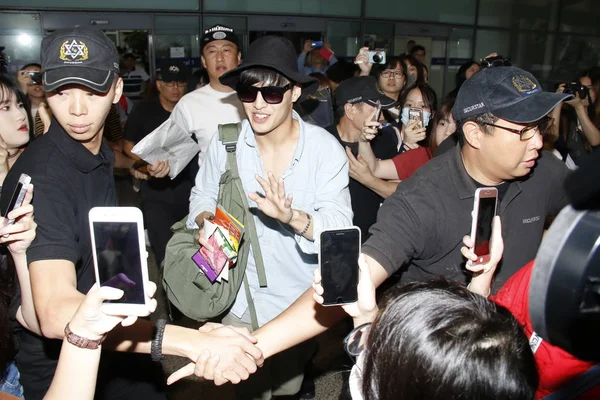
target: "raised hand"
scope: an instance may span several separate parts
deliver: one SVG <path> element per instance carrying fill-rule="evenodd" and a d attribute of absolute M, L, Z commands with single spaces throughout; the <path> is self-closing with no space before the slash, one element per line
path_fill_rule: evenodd
<path fill-rule="evenodd" d="M 374 64 L 369 63 L 369 54 L 368 56 L 369 47 L 362 47 L 359 52 L 355 58 L 354 63 L 358 65 L 360 69 L 360 76 L 368 76 Z"/>
<path fill-rule="evenodd" d="M 378 121 L 373 121 L 376 115 L 378 109 L 374 109 L 367 119 L 364 121 L 359 140 L 364 142 L 368 142 L 374 139 L 378 134 L 380 128 L 381 130 L 382 124 Z"/>
<path fill-rule="evenodd" d="M 418 121 L 410 121 L 405 128 L 404 133 L 404 144 L 411 149 L 417 148 L 419 147 L 418 142 L 426 138 L 426 127 L 421 127 Z"/>
<path fill-rule="evenodd" d="M 345 312 L 355 320 L 355 327 L 366 322 L 372 322 L 375 318 L 378 312 L 378 308 L 376 300 L 376 293 L 375 286 L 371 279 L 370 268 L 363 254 L 360 254 L 358 262 L 359 266 L 358 300 L 359 301 L 341 306 Z M 323 304 L 323 296 L 324 292 L 320 270 L 317 268 L 314 272 L 314 280 L 312 286 L 314 291 L 313 298 L 318 304 Z"/>
<path fill-rule="evenodd" d="M 268 172 L 266 180 L 257 175 L 256 178 L 264 192 L 264 197 L 263 197 L 256 193 L 248 193 L 249 198 L 257 203 L 258 206 L 263 213 L 272 218 L 276 219 L 285 224 L 290 223 L 293 217 L 293 212 L 291 207 L 293 198 L 291 193 L 286 196 L 285 191 L 285 186 L 282 178 L 276 179 L 272 173 Z"/>
<path fill-rule="evenodd" d="M 502 236 L 501 220 L 499 216 L 495 216 L 492 222 L 492 233 L 490 241 L 490 260 L 484 264 L 473 264 L 473 262 L 477 260 L 478 256 L 473 251 L 475 243 L 469 235 L 463 236 L 463 244 L 466 245 L 461 248 L 462 255 L 467 259 L 466 268 L 474 273 L 478 276 L 484 274 L 493 275 L 498 264 L 502 258 L 504 247 Z"/>
<path fill-rule="evenodd" d="M 36 235 L 36 231 L 37 225 L 33 218 L 33 206 L 31 202 L 33 194 L 33 185 L 30 183 L 21 206 L 11 211 L 6 217 L 2 217 L 0 223 L 0 243 L 6 244 L 9 251 L 12 255 L 24 255 L 27 249 L 34 239 Z M 7 221 L 13 217 L 15 220 L 14 224 L 6 226 Z"/>
<path fill-rule="evenodd" d="M 113 315 L 106 312 L 102 307 L 103 301 L 120 299 L 124 293 L 122 290 L 107 286 L 99 287 L 96 283 L 90 290 L 69 323 L 70 329 L 77 335 L 93 340 L 98 340 L 113 329 L 117 325 L 130 326 L 137 320 L 136 316 Z M 153 282 L 148 282 L 146 296 L 153 298 L 157 288 Z M 155 299 L 151 299 L 149 313 L 156 309 L 157 303 Z"/>
<path fill-rule="evenodd" d="M 367 162 L 359 155 L 355 158 L 350 149 L 351 148 L 346 147 L 346 152 L 349 162 L 349 176 L 359 182 L 364 184 L 371 181 L 375 178 Z"/>

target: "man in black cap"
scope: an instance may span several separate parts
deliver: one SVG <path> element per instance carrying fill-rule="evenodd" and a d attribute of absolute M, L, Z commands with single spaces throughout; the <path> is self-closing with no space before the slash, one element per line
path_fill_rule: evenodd
<path fill-rule="evenodd" d="M 222 25 L 215 25 L 205 31 L 201 39 L 201 58 L 202 64 L 209 76 L 209 84 L 184 96 L 174 109 L 170 117 L 171 124 L 161 127 L 171 133 L 175 129 L 193 137 L 198 143 L 199 151 L 197 165 L 201 165 L 205 157 L 208 146 L 219 124 L 240 122 L 244 115 L 242 106 L 236 95 L 234 90 L 220 82 L 219 78 L 226 72 L 235 68 L 239 65 L 241 58 L 240 42 L 233 29 Z"/>
<path fill-rule="evenodd" d="M 176 222 L 182 219 L 186 214 L 190 191 L 193 185 L 193 178 L 189 170 L 190 165 L 173 180 L 166 177 L 167 166 L 166 161 L 159 161 L 153 165 L 139 167 L 134 174 L 145 181 L 141 184 L 141 194 L 142 208 L 145 214 L 153 217 L 145 219 L 145 224 L 157 264 L 159 265 L 163 262 L 166 245 L 172 234 L 170 227 Z M 147 101 L 143 101 L 136 106 L 131 113 L 125 126 L 124 135 L 125 139 L 124 148 L 127 155 L 137 161 L 141 159 L 130 151 L 136 144 L 170 117 L 171 113 L 176 105 L 184 95 L 189 74 L 187 66 L 183 62 L 173 59 L 169 59 L 160 61 L 156 86 L 158 96 Z"/>
<path fill-rule="evenodd" d="M 220 83 L 235 89 L 247 115 L 237 142 L 236 152 L 239 174 L 252 209 L 265 270 L 267 286 L 261 288 L 253 252 L 249 253 L 246 273 L 259 326 L 263 325 L 281 313 L 311 285 L 313 270 L 317 267 L 318 237 L 324 229 L 337 228 L 352 225 L 352 215 L 348 185 L 348 162 L 343 150 L 332 136 L 322 128 L 305 123 L 292 108 L 304 89 L 308 93 L 316 89 L 317 81 L 299 72 L 294 47 L 288 39 L 274 36 L 265 36 L 252 43 L 240 67 L 223 75 Z M 236 389 L 238 399 L 269 399 L 273 396 L 295 395 L 300 389 L 304 365 L 313 354 L 304 347 L 297 347 L 277 356 Z M 216 136 L 210 144 L 205 161 L 201 166 L 191 195 L 188 227 L 193 228 L 203 225 L 205 220 L 215 213 L 220 177 L 225 171 L 226 149 Z M 251 313 L 245 291 L 241 288 L 228 315 L 223 319 L 223 323 L 251 328 Z M 206 238 L 200 237 L 200 244 L 207 245 Z"/>
<path fill-rule="evenodd" d="M 14 165 L 4 182 L 4 193 L 12 193 L 22 172 L 30 175 L 35 188 L 34 200 L 37 235 L 27 252 L 33 299 L 44 338 L 22 329 L 18 334 L 20 349 L 16 359 L 27 399 L 41 399 L 49 387 L 56 365 L 62 339 L 65 335 L 65 327 L 95 281 L 88 213 L 93 206 L 117 206 L 114 180 L 112 176 L 113 153 L 103 139 L 104 122 L 110 108 L 122 95 L 123 83 L 118 74 L 118 55 L 115 44 L 98 28 L 76 28 L 55 31 L 43 39 L 41 49 L 44 88 L 54 119 L 47 134 L 33 142 Z M 262 361 L 262 353 L 251 343 L 251 339 L 226 327 L 205 332 L 152 322 L 139 319 L 133 326 L 114 330 L 103 344 L 102 348 L 128 352 L 152 353 L 154 359 L 160 360 L 162 353 L 183 356 L 195 361 L 204 350 L 229 360 L 236 359 L 242 362 L 227 370 L 234 382 L 246 378 Z M 103 357 L 98 378 L 96 399 L 165 399 L 162 387 L 164 380 L 159 364 L 152 364 L 148 355 L 109 353 Z M 103 339 L 75 329 L 66 338 L 76 346 L 100 345 Z M 3 211 L 8 205 L 10 196 L 2 196 L 0 200 Z M 14 310 L 21 300 L 15 299 Z M 239 353 L 233 357 L 232 349 Z"/>
<path fill-rule="evenodd" d="M 483 70 L 465 83 L 460 89 L 453 112 L 461 133 L 461 144 L 454 149 L 432 160 L 416 172 L 411 178 L 400 183 L 396 192 L 383 203 L 377 221 L 370 230 L 372 235 L 362 247 L 374 282 L 377 287 L 392 274 L 400 270 L 402 281 L 425 280 L 440 275 L 450 279 L 465 280 L 465 260 L 461 254 L 463 236 L 470 233 L 474 193 L 478 187 L 495 186 L 500 195 L 497 211 L 502 221 L 505 256 L 496 275 L 494 287 L 499 287 L 513 274 L 535 256 L 542 237 L 546 218 L 557 214 L 568 203 L 562 183 L 568 172 L 566 167 L 550 153 L 542 151 L 542 135 L 548 123 L 544 118 L 557 104 L 566 99 L 568 95 L 543 92 L 539 83 L 530 73 L 514 67 L 498 67 Z M 264 355 L 268 357 L 320 333 L 344 317 L 343 309 L 331 307 L 316 308 L 310 289 L 277 318 L 255 333 Z"/>
<path fill-rule="evenodd" d="M 397 183 L 390 182 L 374 177 L 367 165 L 358 158 L 358 142 L 364 121 L 374 114 L 379 105 L 382 110 L 394 107 L 397 102 L 380 92 L 375 77 L 355 77 L 341 83 L 336 92 L 337 115 L 338 123 L 326 128 L 340 143 L 345 149 L 349 159 L 350 175 L 351 179 L 349 186 L 354 216 L 353 224 L 361 229 L 363 241 L 367 239 L 370 226 L 376 221 L 377 213 L 383 200 L 395 191 Z M 397 155 L 395 138 L 383 133 L 371 142 L 375 156 L 379 159 L 388 159 Z"/>

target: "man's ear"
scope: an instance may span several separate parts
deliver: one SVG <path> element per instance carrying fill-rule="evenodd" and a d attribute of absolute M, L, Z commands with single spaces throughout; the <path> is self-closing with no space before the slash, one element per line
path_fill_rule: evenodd
<path fill-rule="evenodd" d="M 302 89 L 301 86 L 297 85 L 295 85 L 292 89 L 292 102 L 296 102 L 298 100 L 302 93 Z"/>
<path fill-rule="evenodd" d="M 344 114 L 349 120 L 353 120 L 354 118 L 354 113 L 355 107 L 350 103 L 346 103 L 344 106 Z"/>
<path fill-rule="evenodd" d="M 206 61 L 204 56 L 202 54 L 201 57 L 201 62 L 204 69 L 206 70 L 207 66 L 206 68 Z"/>
<path fill-rule="evenodd" d="M 482 131 L 482 128 L 476 123 L 472 121 L 464 122 L 462 129 L 465 140 L 472 148 L 479 149 L 481 145 L 482 136 L 487 134 Z"/>
<path fill-rule="evenodd" d="M 238 50 L 237 59 L 237 65 L 239 66 L 241 63 L 241 55 L 242 57 L 241 51 Z"/>
<path fill-rule="evenodd" d="M 113 104 L 117 104 L 119 101 L 123 93 L 123 81 L 122 79 L 119 75 L 116 80 L 115 87 L 115 91 L 113 100 Z"/>

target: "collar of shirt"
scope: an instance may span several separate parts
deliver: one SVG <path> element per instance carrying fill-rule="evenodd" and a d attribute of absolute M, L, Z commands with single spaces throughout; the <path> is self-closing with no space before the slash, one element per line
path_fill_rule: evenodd
<path fill-rule="evenodd" d="M 299 126 L 299 135 L 298 140 L 294 154 L 294 161 L 290 167 L 290 171 L 285 173 L 282 177 L 285 177 L 294 167 L 301 159 L 305 144 L 306 130 L 306 123 L 304 122 L 296 111 L 292 110 L 292 118 L 298 122 Z M 244 141 L 249 147 L 256 148 L 256 139 L 249 120 L 245 120 L 243 127 Z"/>
<path fill-rule="evenodd" d="M 458 173 L 452 175 L 457 192 L 461 200 L 462 199 L 473 198 L 476 190 L 478 188 L 473 178 L 468 173 L 464 165 L 461 153 L 461 148 L 460 144 L 457 144 L 452 154 L 450 162 L 453 163 Z M 509 186 L 505 196 L 510 202 L 517 194 L 521 192 L 521 179 L 509 182 Z M 526 179 L 532 175 L 532 173 L 523 178 Z"/>
<path fill-rule="evenodd" d="M 88 173 L 103 164 L 107 164 L 112 165 L 114 161 L 114 153 L 103 139 L 98 155 L 94 155 L 80 143 L 69 136 L 54 117 L 47 134 L 56 145 L 59 151 L 79 170 L 84 173 Z"/>

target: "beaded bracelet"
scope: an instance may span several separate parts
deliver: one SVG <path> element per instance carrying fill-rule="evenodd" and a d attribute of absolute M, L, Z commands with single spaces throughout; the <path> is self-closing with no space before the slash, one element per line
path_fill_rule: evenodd
<path fill-rule="evenodd" d="M 304 235 L 308 230 L 310 226 L 312 218 L 310 214 L 307 213 L 306 215 L 307 217 L 307 223 L 305 227 L 301 233 L 299 233 L 300 236 L 304 236 Z"/>

